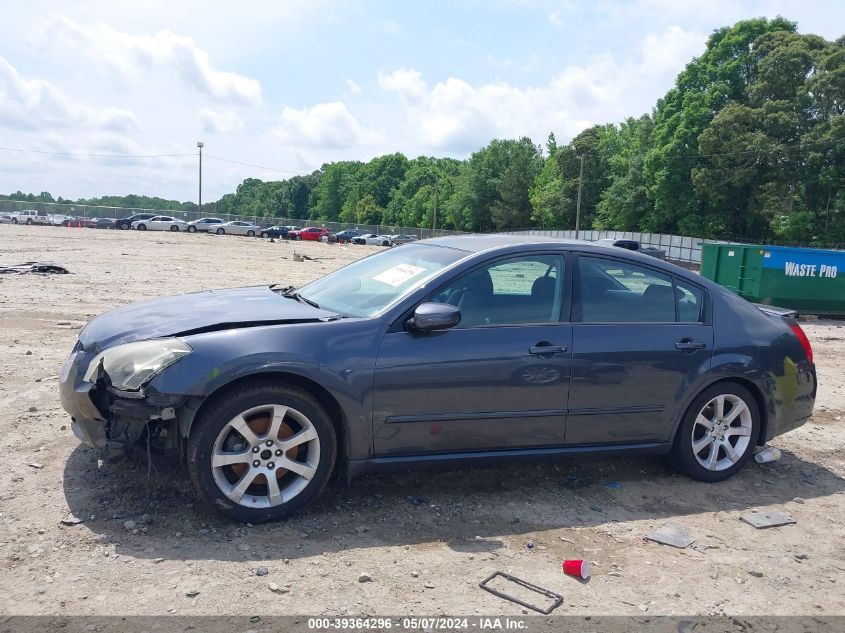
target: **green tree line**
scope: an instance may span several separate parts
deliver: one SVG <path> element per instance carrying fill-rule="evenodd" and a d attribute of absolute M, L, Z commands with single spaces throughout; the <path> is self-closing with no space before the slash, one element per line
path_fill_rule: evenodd
<path fill-rule="evenodd" d="M 845 243 L 845 36 L 833 42 L 816 35 L 798 33 L 796 24 L 781 18 L 745 20 L 713 32 L 703 54 L 689 63 L 649 114 L 587 128 L 565 145 L 559 145 L 552 132 L 543 148 L 527 138 L 494 140 L 465 160 L 421 156 L 410 159 L 399 153 L 377 157 L 368 162 L 348 161 L 329 163 L 309 175 L 268 182 L 250 178 L 217 201 L 202 205 L 204 212 L 398 226 L 432 227 L 436 203 L 438 228 L 474 231 L 509 230 L 523 227 L 574 229 L 582 159 L 580 227 L 584 228 L 636 230 L 708 237 L 818 244 Z M 137 196 L 84 199 L 78 203 L 197 210 L 194 204 Z"/>

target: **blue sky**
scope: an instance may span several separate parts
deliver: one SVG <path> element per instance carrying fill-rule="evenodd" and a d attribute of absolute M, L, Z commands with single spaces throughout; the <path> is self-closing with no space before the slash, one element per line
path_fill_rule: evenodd
<path fill-rule="evenodd" d="M 0 151 L 0 191 L 43 191 L 70 197 L 135 193 L 196 200 L 196 141 L 205 142 L 204 200 L 232 191 L 247 176 L 268 180 L 311 171 L 327 161 L 365 159 L 388 152 L 464 157 L 493 138 L 529 136 L 541 144 L 551 130 L 564 142 L 591 124 L 619 121 L 649 111 L 686 63 L 704 50 L 706 38 L 715 29 L 749 17 L 782 15 L 799 23 L 799 30 L 835 39 L 845 33 L 845 2 L 631 0 L 627 1 L 461 0 L 422 3 L 313 0 L 306 2 L 216 2 L 209 0 L 80 0 L 6 3 L 0 33 L 0 146 L 48 153 Z M 223 162 L 221 158 L 273 168 L 266 169 Z"/>

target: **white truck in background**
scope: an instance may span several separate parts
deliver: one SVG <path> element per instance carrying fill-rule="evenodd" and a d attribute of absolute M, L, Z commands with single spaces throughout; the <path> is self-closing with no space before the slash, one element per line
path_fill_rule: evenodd
<path fill-rule="evenodd" d="M 44 211 L 36 210 L 21 210 L 21 211 L 9 213 L 12 224 L 24 224 L 31 225 L 38 224 L 42 225 L 61 226 L 68 216 L 57 214 L 49 214 Z"/>

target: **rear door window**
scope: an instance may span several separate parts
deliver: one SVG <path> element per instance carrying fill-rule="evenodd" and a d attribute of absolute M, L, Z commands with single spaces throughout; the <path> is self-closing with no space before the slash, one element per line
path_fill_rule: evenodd
<path fill-rule="evenodd" d="M 673 282 L 671 276 L 640 266 L 617 260 L 580 256 L 578 268 L 581 320 L 585 322 L 676 322 Z"/>

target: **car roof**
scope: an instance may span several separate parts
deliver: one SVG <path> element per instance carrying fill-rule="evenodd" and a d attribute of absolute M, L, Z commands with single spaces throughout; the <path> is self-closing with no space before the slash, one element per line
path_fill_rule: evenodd
<path fill-rule="evenodd" d="M 512 247 L 526 246 L 560 248 L 620 259 L 624 259 L 663 270 L 668 274 L 672 274 L 713 290 L 722 290 L 722 287 L 698 274 L 675 264 L 661 260 L 639 252 L 614 247 L 611 254 L 607 245 L 581 240 L 574 240 L 535 235 L 499 234 L 464 234 L 438 237 L 415 241 L 415 244 L 422 245 L 426 244 L 465 251 L 469 255 L 486 251 L 502 250 L 507 252 Z"/>
<path fill-rule="evenodd" d="M 472 252 L 478 252 L 501 247 L 529 244 L 539 244 L 546 243 L 558 247 L 562 245 L 581 246 L 591 245 L 590 242 L 578 240 L 569 240 L 544 236 L 508 234 L 470 234 L 443 236 L 419 241 L 420 243 L 429 244 Z"/>

